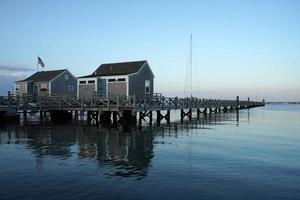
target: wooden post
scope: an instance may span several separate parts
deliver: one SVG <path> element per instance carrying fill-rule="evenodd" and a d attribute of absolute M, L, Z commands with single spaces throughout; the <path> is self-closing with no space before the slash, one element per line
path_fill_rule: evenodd
<path fill-rule="evenodd" d="M 27 109 L 23 110 L 23 117 L 24 121 L 27 121 L 27 110 L 25 110 Z"/>
<path fill-rule="evenodd" d="M 200 108 L 197 108 L 197 117 L 199 120 L 200 116 L 200 112 L 201 114 Z"/>
<path fill-rule="evenodd" d="M 91 123 L 91 115 L 90 111 L 87 111 L 87 119 L 88 123 Z"/>
<path fill-rule="evenodd" d="M 183 122 L 184 114 L 184 110 L 182 108 L 181 110 L 181 122 Z"/>
<path fill-rule="evenodd" d="M 188 113 L 189 121 L 193 120 L 192 119 L 192 109 L 189 109 L 189 115 Z"/>
<path fill-rule="evenodd" d="M 8 92 L 8 112 L 10 112 L 11 102 L 11 95 L 9 90 Z"/>
<path fill-rule="evenodd" d="M 158 109 L 157 114 L 157 120 L 156 118 L 157 122 L 157 126 L 160 126 L 161 118 L 161 113 Z"/>
<path fill-rule="evenodd" d="M 118 113 L 117 112 L 113 112 L 113 124 L 116 125 L 117 125 L 117 119 Z"/>
<path fill-rule="evenodd" d="M 139 125 L 141 128 L 142 122 L 143 114 L 141 110 L 139 113 Z"/>
<path fill-rule="evenodd" d="M 237 96 L 236 103 L 236 110 L 239 110 L 239 106 L 240 104 L 239 100 L 239 96 Z"/>
<path fill-rule="evenodd" d="M 152 125 L 152 111 L 149 111 L 149 123 L 151 127 Z"/>
<path fill-rule="evenodd" d="M 74 117 L 77 121 L 78 117 L 78 111 L 75 111 L 74 116 Z"/>
<path fill-rule="evenodd" d="M 43 112 L 44 111 L 40 110 L 40 120 L 44 119 L 43 118 Z"/>
<path fill-rule="evenodd" d="M 99 111 L 96 111 L 94 114 L 94 118 L 96 122 L 97 127 L 99 124 Z"/>
<path fill-rule="evenodd" d="M 167 121 L 167 124 L 170 124 L 170 110 L 167 110 L 167 113 L 165 117 Z"/>

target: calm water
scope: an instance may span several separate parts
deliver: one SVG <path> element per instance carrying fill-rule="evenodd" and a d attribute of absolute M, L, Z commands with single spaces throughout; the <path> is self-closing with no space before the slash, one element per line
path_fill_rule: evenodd
<path fill-rule="evenodd" d="M 35 124 L 23 126 L 10 126 L 0 128 L 0 199 L 175 199 L 300 199 L 300 105 L 268 105 L 264 108 L 240 111 L 238 116 L 234 113 L 212 115 L 210 119 L 166 125 L 160 128 L 155 127 L 151 128 L 145 126 L 142 131 L 131 128 L 126 130 L 116 129 L 108 129 L 78 125 L 41 125 Z M 172 120 L 176 122 L 176 114 Z"/>

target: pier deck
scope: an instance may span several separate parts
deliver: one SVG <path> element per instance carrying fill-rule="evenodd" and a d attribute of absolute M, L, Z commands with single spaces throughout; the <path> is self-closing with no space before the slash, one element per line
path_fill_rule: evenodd
<path fill-rule="evenodd" d="M 100 117 L 109 118 L 103 115 L 110 115 L 111 113 L 116 114 L 115 120 L 130 116 L 134 118 L 138 112 L 140 115 L 139 119 L 141 120 L 148 116 L 152 120 L 152 113 L 153 111 L 157 112 L 157 122 L 163 119 L 170 120 L 169 114 L 171 110 L 181 110 L 181 117 L 183 118 L 187 115 L 190 119 L 192 114 L 192 109 L 197 109 L 197 113 L 210 113 L 225 112 L 229 111 L 255 107 L 264 106 L 264 102 L 257 102 L 248 100 L 246 101 L 239 101 L 239 97 L 235 100 L 204 99 L 192 97 L 182 98 L 176 97 L 170 98 L 162 96 L 163 95 L 155 96 L 150 99 L 137 99 L 132 96 L 125 97 L 105 98 L 98 97 L 86 98 L 79 98 L 71 96 L 42 96 L 44 95 L 36 96 L 13 96 L 9 95 L 0 97 L 0 113 L 10 114 L 25 113 L 29 111 L 34 112 L 48 112 L 52 113 L 65 111 L 66 112 L 87 112 L 89 120 L 95 119 L 98 123 Z M 162 115 L 160 111 L 167 111 L 167 115 Z M 187 108 L 188 112 L 184 112 Z"/>

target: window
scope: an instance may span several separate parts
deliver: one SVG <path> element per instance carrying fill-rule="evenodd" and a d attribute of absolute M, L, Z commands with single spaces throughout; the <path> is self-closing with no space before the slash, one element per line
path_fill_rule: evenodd
<path fill-rule="evenodd" d="M 94 84 L 95 82 L 95 80 L 90 80 L 89 79 L 88 84 Z"/>
<path fill-rule="evenodd" d="M 68 80 L 68 74 L 65 74 L 65 80 Z"/>
<path fill-rule="evenodd" d="M 74 92 L 74 87 L 75 86 L 71 85 L 69 87 L 69 92 Z"/>
<path fill-rule="evenodd" d="M 127 80 L 124 78 L 119 78 L 118 81 L 123 82 Z"/>
<path fill-rule="evenodd" d="M 86 84 L 86 81 L 79 81 L 79 84 Z"/>
<path fill-rule="evenodd" d="M 16 85 L 16 88 L 15 88 L 17 92 L 19 89 L 19 85 Z"/>
<path fill-rule="evenodd" d="M 145 94 L 150 94 L 150 80 L 145 80 Z"/>
<path fill-rule="evenodd" d="M 40 91 L 47 91 L 47 85 L 45 84 L 41 84 L 40 87 Z"/>
<path fill-rule="evenodd" d="M 115 82 L 115 79 L 108 79 L 108 82 Z"/>

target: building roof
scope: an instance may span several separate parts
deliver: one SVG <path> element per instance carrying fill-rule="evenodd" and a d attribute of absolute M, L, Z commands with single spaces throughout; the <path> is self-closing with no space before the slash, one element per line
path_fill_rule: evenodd
<path fill-rule="evenodd" d="M 98 67 L 96 71 L 95 71 L 90 75 L 79 77 L 80 78 L 84 78 L 100 76 L 109 76 L 122 75 L 126 75 L 136 73 L 140 70 L 147 61 L 145 60 L 141 61 L 124 62 L 118 63 L 110 63 L 102 64 Z"/>
<path fill-rule="evenodd" d="M 48 82 L 50 81 L 65 71 L 67 70 L 65 69 L 61 69 L 63 70 L 58 70 L 44 71 L 40 71 L 35 73 L 27 78 L 23 80 L 17 82 L 29 81 L 38 82 Z"/>

